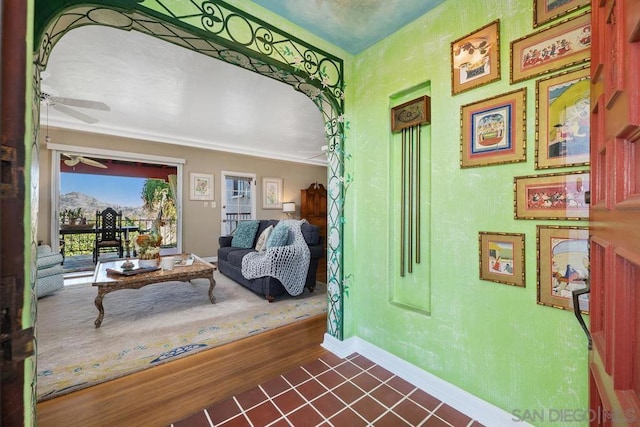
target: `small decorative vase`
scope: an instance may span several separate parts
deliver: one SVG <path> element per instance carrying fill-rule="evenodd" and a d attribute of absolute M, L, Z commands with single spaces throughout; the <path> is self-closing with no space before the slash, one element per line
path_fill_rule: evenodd
<path fill-rule="evenodd" d="M 138 259 L 138 264 L 140 268 L 144 268 L 157 267 L 158 263 L 158 259 Z"/>

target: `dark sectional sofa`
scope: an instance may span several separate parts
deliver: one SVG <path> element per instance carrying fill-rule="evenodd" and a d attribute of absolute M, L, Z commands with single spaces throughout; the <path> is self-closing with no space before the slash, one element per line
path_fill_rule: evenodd
<path fill-rule="evenodd" d="M 265 296 L 270 303 L 277 296 L 287 293 L 286 289 L 278 279 L 269 276 L 252 279 L 246 279 L 242 274 L 242 259 L 248 252 L 255 252 L 254 248 L 261 233 L 270 225 L 276 226 L 279 220 L 260 220 L 258 228 L 251 248 L 247 249 L 230 246 L 234 236 L 220 236 L 219 241 L 218 258 L 217 263 L 218 269 L 221 273 L 254 292 Z M 324 251 L 320 235 L 319 227 L 304 222 L 300 228 L 309 248 L 311 257 L 308 272 L 306 278 L 305 286 L 311 293 L 314 289 L 316 284 L 316 274 L 319 260 L 322 256 Z"/>

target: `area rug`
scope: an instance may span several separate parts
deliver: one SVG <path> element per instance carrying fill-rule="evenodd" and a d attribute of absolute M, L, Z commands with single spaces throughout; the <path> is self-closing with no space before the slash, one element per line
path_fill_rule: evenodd
<path fill-rule="evenodd" d="M 191 282 L 170 282 L 150 285 L 138 290 L 120 290 L 106 295 L 103 301 L 105 316 L 101 327 L 96 329 L 93 324 L 99 312 L 93 303 L 98 291 L 90 283 L 67 286 L 55 294 L 38 300 L 37 343 L 37 393 L 39 402 L 138 371 L 200 351 L 234 341 L 326 312 L 327 304 L 326 285 L 319 283 L 312 294 L 307 289 L 298 297 L 281 296 L 271 303 L 216 271 L 215 305 L 208 300 L 208 279 L 196 279 Z"/>

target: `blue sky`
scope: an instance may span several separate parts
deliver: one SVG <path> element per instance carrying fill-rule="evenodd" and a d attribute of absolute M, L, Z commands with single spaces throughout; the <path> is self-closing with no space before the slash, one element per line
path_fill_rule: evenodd
<path fill-rule="evenodd" d="M 95 198 L 101 201 L 111 204 L 126 207 L 138 207 L 144 205 L 140 196 L 146 178 L 137 178 L 110 176 L 70 173 L 60 173 L 60 188 L 61 194 L 66 194 L 72 192 L 79 192 Z"/>

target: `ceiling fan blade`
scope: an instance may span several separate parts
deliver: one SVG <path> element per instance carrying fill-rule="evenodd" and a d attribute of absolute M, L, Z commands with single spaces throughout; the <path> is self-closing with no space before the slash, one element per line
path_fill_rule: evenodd
<path fill-rule="evenodd" d="M 89 124 L 93 124 L 98 122 L 99 120 L 95 118 L 65 106 L 64 105 L 54 104 L 53 108 L 57 110 L 73 117 L 85 122 Z"/>
<path fill-rule="evenodd" d="M 58 97 L 53 97 L 52 95 L 51 99 L 53 102 L 70 106 L 85 108 L 100 110 L 105 111 L 111 111 L 108 105 L 102 102 L 86 100 L 72 98 Z"/>
<path fill-rule="evenodd" d="M 67 165 L 67 166 L 72 167 L 76 166 L 79 162 L 81 160 L 77 157 L 74 158 L 70 156 L 67 157 L 71 157 L 63 162 Z"/>
<path fill-rule="evenodd" d="M 107 166 L 95 160 L 83 157 L 78 157 L 79 161 L 87 165 L 100 168 L 107 168 Z"/>

